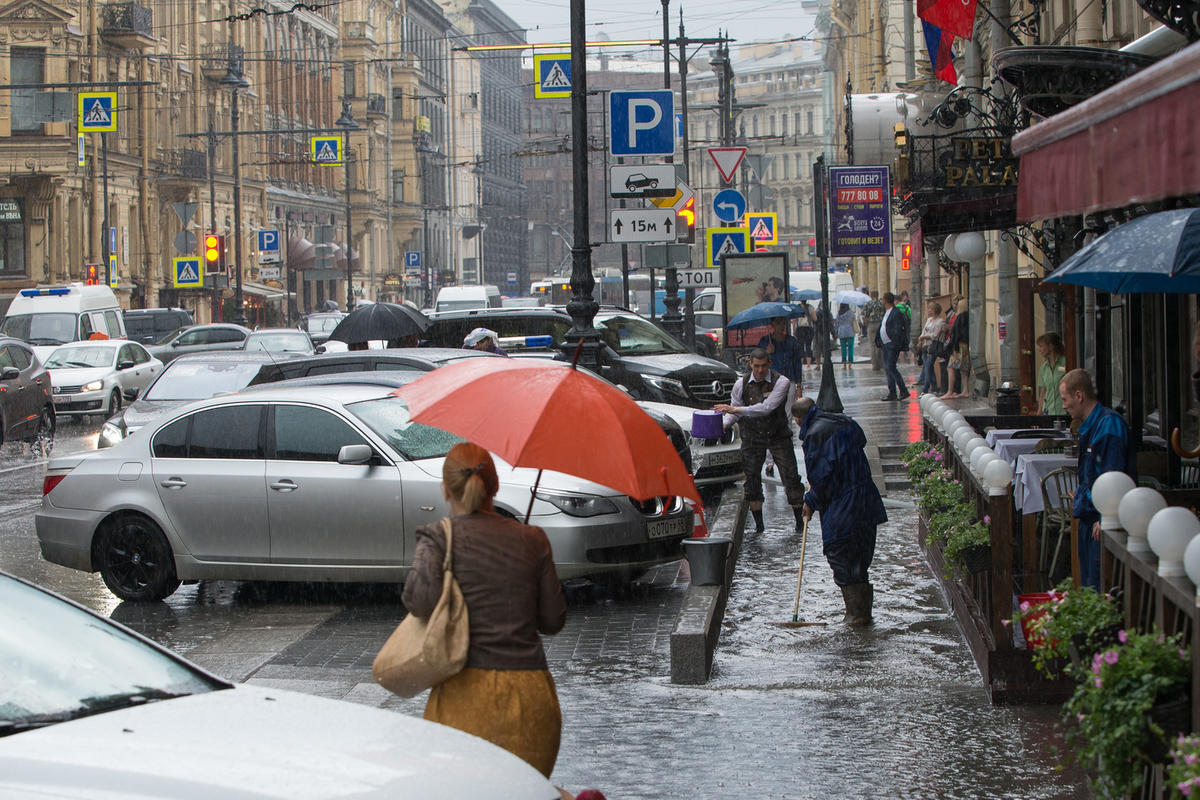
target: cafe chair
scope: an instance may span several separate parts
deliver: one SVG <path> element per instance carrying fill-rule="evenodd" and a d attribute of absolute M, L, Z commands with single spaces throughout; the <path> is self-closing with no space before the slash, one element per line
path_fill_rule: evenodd
<path fill-rule="evenodd" d="M 1140 475 L 1136 484 L 1140 487 L 1148 487 L 1160 491 L 1164 488 L 1162 482 L 1158 479 L 1152 476 L 1146 475 Z"/>
<path fill-rule="evenodd" d="M 1072 498 L 1077 486 L 1077 475 L 1074 467 L 1060 467 L 1046 474 L 1042 479 L 1041 484 L 1044 506 L 1041 529 L 1039 561 L 1039 570 L 1045 574 L 1049 584 L 1053 584 L 1054 571 L 1061 555 L 1067 555 L 1070 551 L 1064 548 L 1064 543 L 1069 545 L 1072 517 Z M 1054 539 L 1053 549 L 1051 552 L 1050 543 L 1052 535 Z M 1047 561 L 1047 553 L 1051 555 Z M 1050 488 L 1054 490 L 1053 497 Z"/>
<path fill-rule="evenodd" d="M 1181 465 L 1180 488 L 1200 488 L 1200 462 L 1196 461 L 1183 461 Z"/>
<path fill-rule="evenodd" d="M 1040 439 L 1034 446 L 1033 453 L 1063 453 L 1065 445 L 1064 440 L 1050 437 Z"/>

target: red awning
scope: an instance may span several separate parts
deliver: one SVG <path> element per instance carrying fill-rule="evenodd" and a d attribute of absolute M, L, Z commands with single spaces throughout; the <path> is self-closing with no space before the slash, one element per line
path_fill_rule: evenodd
<path fill-rule="evenodd" d="M 1200 192 L 1200 43 L 1194 44 L 1095 96 L 1020 133 L 1012 139 L 1012 152 L 1020 157 L 1017 217 L 1022 222 L 1095 212 Z"/>

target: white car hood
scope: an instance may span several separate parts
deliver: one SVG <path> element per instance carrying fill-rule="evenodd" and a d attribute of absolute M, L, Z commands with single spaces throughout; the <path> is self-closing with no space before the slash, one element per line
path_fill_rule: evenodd
<path fill-rule="evenodd" d="M 560 794 L 537 770 L 520 759 L 474 736 L 399 713 L 280 690 L 243 685 L 236 688 L 147 704 L 0 738 L 0 796 L 110 800 L 117 798 L 400 798 L 407 800 L 475 800 L 482 797 L 556 800 Z"/>
<path fill-rule="evenodd" d="M 53 386 L 79 385 L 81 386 L 93 381 L 103 380 L 113 371 L 111 367 L 91 367 L 87 368 L 65 367 L 48 368 Z"/>

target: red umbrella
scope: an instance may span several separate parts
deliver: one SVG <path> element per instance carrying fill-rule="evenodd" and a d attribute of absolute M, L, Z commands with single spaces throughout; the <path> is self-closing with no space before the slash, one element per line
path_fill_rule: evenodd
<path fill-rule="evenodd" d="M 621 390 L 563 363 L 529 359 L 480 359 L 464 359 L 430 372 L 393 393 L 407 402 L 413 421 L 446 430 L 484 447 L 513 466 L 554 470 L 605 485 L 640 500 L 661 496 L 679 495 L 701 503 L 698 491 L 672 444 L 657 423 Z"/>

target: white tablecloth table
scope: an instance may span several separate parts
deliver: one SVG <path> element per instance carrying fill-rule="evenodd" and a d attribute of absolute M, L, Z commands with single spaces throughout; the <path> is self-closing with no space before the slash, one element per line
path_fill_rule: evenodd
<path fill-rule="evenodd" d="M 1035 514 L 1044 511 L 1044 502 L 1041 486 L 1042 479 L 1053 470 L 1062 467 L 1075 468 L 1078 462 L 1077 457 L 1065 455 L 1061 453 L 1028 453 L 1017 456 L 1014 469 L 1014 503 L 1018 511 L 1024 515 Z M 1051 503 L 1058 503 L 1060 498 L 1056 494 L 1054 486 L 1051 484 L 1047 486 Z"/>
<path fill-rule="evenodd" d="M 1015 471 L 1016 460 L 1020 455 L 1032 453 L 1040 439 L 1001 439 L 996 441 L 992 448 L 997 455 L 1007 461 Z"/>
<path fill-rule="evenodd" d="M 1029 428 L 1020 428 L 1016 429 L 994 429 L 986 432 L 985 436 L 985 440 L 989 447 L 995 448 L 997 442 L 1009 440 L 1013 440 L 1013 436 L 1018 432 L 1032 430 Z M 1032 441 L 1036 442 L 1040 438 L 1045 438 L 1059 436 L 1066 436 L 1066 431 L 1052 428 L 1046 428 L 1044 436 L 1032 437 Z"/>

